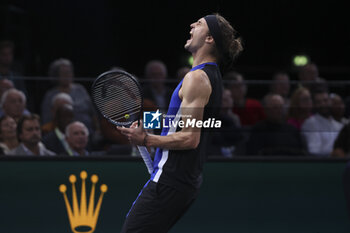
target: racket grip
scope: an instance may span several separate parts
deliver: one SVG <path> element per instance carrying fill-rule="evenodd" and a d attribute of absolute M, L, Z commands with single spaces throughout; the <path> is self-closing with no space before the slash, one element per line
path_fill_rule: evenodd
<path fill-rule="evenodd" d="M 144 161 L 145 164 L 148 170 L 149 174 L 152 174 L 153 172 L 153 162 L 148 151 L 146 147 L 142 146 L 137 146 L 141 156 Z"/>

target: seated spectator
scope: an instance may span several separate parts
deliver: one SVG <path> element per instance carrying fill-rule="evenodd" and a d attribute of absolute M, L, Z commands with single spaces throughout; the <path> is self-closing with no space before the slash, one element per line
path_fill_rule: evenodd
<path fill-rule="evenodd" d="M 66 127 L 65 134 L 65 138 L 68 144 L 70 149 L 67 153 L 71 156 L 85 156 L 89 155 L 89 153 L 86 149 L 88 142 L 89 133 L 88 129 L 82 122 L 76 121 L 71 123 Z"/>
<path fill-rule="evenodd" d="M 330 101 L 328 92 L 322 91 L 313 93 L 313 99 L 315 114 L 307 119 L 303 124 L 301 130 L 303 136 L 305 140 L 308 151 L 311 155 L 316 156 L 325 157 L 330 156 L 333 149 L 333 145 L 336 138 L 343 125 L 334 120 L 330 114 Z"/>
<path fill-rule="evenodd" d="M 55 153 L 49 150 L 41 143 L 41 139 L 40 120 L 39 116 L 35 114 L 30 114 L 32 115 L 24 116 L 19 119 L 17 126 L 17 136 L 20 143 L 19 146 L 10 151 L 9 155 L 38 155 L 42 156 L 49 155 L 55 155 Z"/>
<path fill-rule="evenodd" d="M 61 92 L 60 92 L 53 97 L 52 102 L 51 112 L 52 116 L 54 116 L 52 121 L 49 122 L 43 125 L 42 124 L 41 130 L 42 128 L 42 134 L 44 135 L 48 133 L 53 131 L 57 127 L 56 123 L 57 123 L 54 118 L 55 118 L 57 110 L 62 106 L 66 104 L 74 106 L 73 105 L 73 99 L 68 94 Z M 65 126 L 62 131 L 63 133 L 65 128 Z"/>
<path fill-rule="evenodd" d="M 81 121 L 88 127 L 89 131 L 94 132 L 99 128 L 98 124 L 97 115 L 94 108 L 90 97 L 88 93 L 84 87 L 80 84 L 73 82 L 74 75 L 73 66 L 71 62 L 67 59 L 60 58 L 62 59 L 55 60 L 50 66 L 49 73 L 50 77 L 57 79 L 57 86 L 47 91 L 45 95 L 41 106 L 41 110 L 42 122 L 44 124 L 51 121 L 53 117 L 51 111 L 52 105 L 52 101 L 55 95 L 61 92 L 69 94 L 73 100 L 74 104 L 74 113 L 75 119 Z"/>
<path fill-rule="evenodd" d="M 348 123 L 349 123 L 349 119 L 345 118 L 345 105 L 343 99 L 338 94 L 332 93 L 331 95 L 330 93 L 331 111 L 331 116 L 338 122 L 344 125 Z"/>
<path fill-rule="evenodd" d="M 13 88 L 8 90 L 4 92 L 1 99 L 1 103 L 0 116 L 7 115 L 11 117 L 17 122 L 21 117 L 25 115 L 29 115 L 30 113 L 26 108 L 26 97 L 24 93 L 21 91 Z"/>
<path fill-rule="evenodd" d="M 8 90 L 14 88 L 14 85 L 12 81 L 7 79 L 1 79 L 0 82 L 0 100 L 3 94 L 4 93 Z"/>
<path fill-rule="evenodd" d="M 222 124 L 220 129 L 217 129 L 211 133 L 212 137 L 212 141 L 210 149 L 211 150 L 210 154 L 217 155 L 222 155 L 226 157 L 232 157 L 235 150 L 235 146 L 243 137 L 241 133 L 240 120 L 238 116 L 232 112 L 233 105 L 233 101 L 230 90 L 224 88 L 222 96 L 222 100 L 221 111 L 217 119 L 217 120 L 221 120 Z"/>
<path fill-rule="evenodd" d="M 266 156 L 283 155 L 292 155 L 290 156 L 302 155 L 304 154 L 300 135 L 296 128 L 286 123 L 283 109 L 284 107 L 284 102 L 283 98 L 279 95 L 273 94 L 269 94 L 264 99 L 264 108 L 266 119 L 260 122 L 253 126 L 251 132 L 250 137 L 247 143 L 247 155 L 262 155 Z"/>
<path fill-rule="evenodd" d="M 59 106 L 55 113 L 53 124 L 55 126 L 54 130 L 50 132 L 46 135 L 43 138 L 43 142 L 46 147 L 50 150 L 54 152 L 58 155 L 67 155 L 69 150 L 69 146 L 65 139 L 65 133 L 64 133 L 67 126 L 72 122 L 73 122 L 74 117 L 74 113 L 73 106 L 68 104 L 64 104 L 60 106 Z"/>
<path fill-rule="evenodd" d="M 4 40 L 0 42 L 0 80 L 6 79 L 11 81 L 14 85 L 15 88 L 27 93 L 26 88 L 25 82 L 24 80 L 19 78 L 19 76 L 20 76 L 18 72 L 14 71 L 14 51 L 15 47 L 13 41 Z"/>
<path fill-rule="evenodd" d="M 9 154 L 10 151 L 18 146 L 19 144 L 16 133 L 16 130 L 17 124 L 14 119 L 8 116 L 3 116 L 1 117 L 0 118 L 0 139 L 1 137 L 0 147 L 5 155 Z"/>
<path fill-rule="evenodd" d="M 251 98 L 246 98 L 247 88 L 242 75 L 236 72 L 228 72 L 224 77 L 225 80 L 229 81 L 227 87 L 231 92 L 233 99 L 234 103 L 233 112 L 239 116 L 242 126 L 251 126 L 260 121 L 265 119 L 263 107 L 259 101 Z"/>
<path fill-rule="evenodd" d="M 176 73 L 176 79 L 177 81 L 181 81 L 185 76 L 189 71 L 190 73 L 191 68 L 190 68 L 186 66 L 179 68 Z"/>
<path fill-rule="evenodd" d="M 299 68 L 298 77 L 301 85 L 307 88 L 311 93 L 312 95 L 314 92 L 327 91 L 328 91 L 328 87 L 326 81 L 322 78 L 319 77 L 319 71 L 317 65 L 314 63 L 309 63 Z"/>
<path fill-rule="evenodd" d="M 310 92 L 307 88 L 301 86 L 296 89 L 293 93 L 290 102 L 290 104 L 288 112 L 288 118 L 287 123 L 295 127 L 299 130 L 300 130 L 302 125 L 304 121 L 312 115 L 312 100 Z"/>
<path fill-rule="evenodd" d="M 161 61 L 155 60 L 151 60 L 153 61 L 148 62 L 145 69 L 145 78 L 151 82 L 145 86 L 143 91 L 144 98 L 152 101 L 162 111 L 160 112 L 165 112 L 166 108 L 167 108 L 170 101 L 170 98 L 172 94 L 172 90 L 166 86 L 166 81 L 168 74 L 166 65 Z"/>
<path fill-rule="evenodd" d="M 349 157 L 350 155 L 350 125 L 349 123 L 345 125 L 344 126 L 341 130 L 336 139 L 333 146 L 332 157 L 341 157 L 339 158 Z"/>
<path fill-rule="evenodd" d="M 350 119 L 350 96 L 346 96 L 344 100 L 345 104 L 345 117 L 349 119 Z"/>
<path fill-rule="evenodd" d="M 290 81 L 289 76 L 286 72 L 282 71 L 281 71 L 274 74 L 273 77 L 270 89 L 271 89 L 270 92 L 272 94 L 277 94 L 283 97 L 284 99 L 286 109 L 288 108 L 289 104 L 289 99 L 290 85 Z"/>
<path fill-rule="evenodd" d="M 220 116 L 225 116 L 231 119 L 235 126 L 237 127 L 241 127 L 241 124 L 239 116 L 232 111 L 232 110 L 234 106 L 234 102 L 231 93 L 231 91 L 225 88 L 223 90 L 222 98 L 222 102 Z"/>

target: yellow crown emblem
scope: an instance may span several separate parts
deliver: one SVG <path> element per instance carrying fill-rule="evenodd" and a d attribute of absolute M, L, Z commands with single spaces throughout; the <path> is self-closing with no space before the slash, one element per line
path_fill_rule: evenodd
<path fill-rule="evenodd" d="M 66 193 L 67 189 L 66 185 L 62 184 L 59 187 L 60 192 L 63 194 L 64 199 L 69 219 L 71 228 L 74 233 L 84 232 L 87 233 L 92 233 L 95 229 L 99 214 L 104 194 L 107 190 L 107 185 L 103 184 L 100 187 L 101 192 L 95 209 L 95 188 L 98 181 L 98 176 L 94 174 L 91 177 L 92 186 L 89 200 L 89 204 L 87 206 L 86 181 L 88 175 L 86 171 L 83 171 L 79 174 L 82 180 L 81 191 L 80 205 L 79 207 L 77 193 L 75 184 L 77 180 L 76 176 L 72 174 L 69 176 L 69 180 L 72 185 L 72 207 L 70 204 L 67 197 Z"/>

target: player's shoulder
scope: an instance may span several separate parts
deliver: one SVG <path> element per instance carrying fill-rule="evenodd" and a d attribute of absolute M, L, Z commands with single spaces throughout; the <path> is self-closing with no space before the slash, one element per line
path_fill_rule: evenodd
<path fill-rule="evenodd" d="M 193 85 L 200 86 L 205 85 L 203 86 L 209 85 L 210 87 L 210 82 L 209 78 L 205 72 L 203 70 L 199 69 L 198 70 L 192 71 L 187 73 L 184 78 L 183 84 L 186 85 Z"/>
<path fill-rule="evenodd" d="M 210 94 L 212 90 L 211 84 L 209 79 L 207 75 L 203 71 L 199 70 L 195 70 L 195 71 L 190 72 L 185 75 L 182 85 L 182 92 L 184 95 L 191 96 L 197 96 L 197 97 L 201 96 L 205 96 L 206 99 Z"/>

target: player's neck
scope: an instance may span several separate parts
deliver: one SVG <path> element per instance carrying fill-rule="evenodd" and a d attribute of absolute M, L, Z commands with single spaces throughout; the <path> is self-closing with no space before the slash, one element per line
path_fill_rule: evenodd
<path fill-rule="evenodd" d="M 209 62 L 216 62 L 216 58 L 208 54 L 201 54 L 198 50 L 198 53 L 192 54 L 193 58 L 193 63 L 192 67 L 194 67 L 201 64 Z"/>

